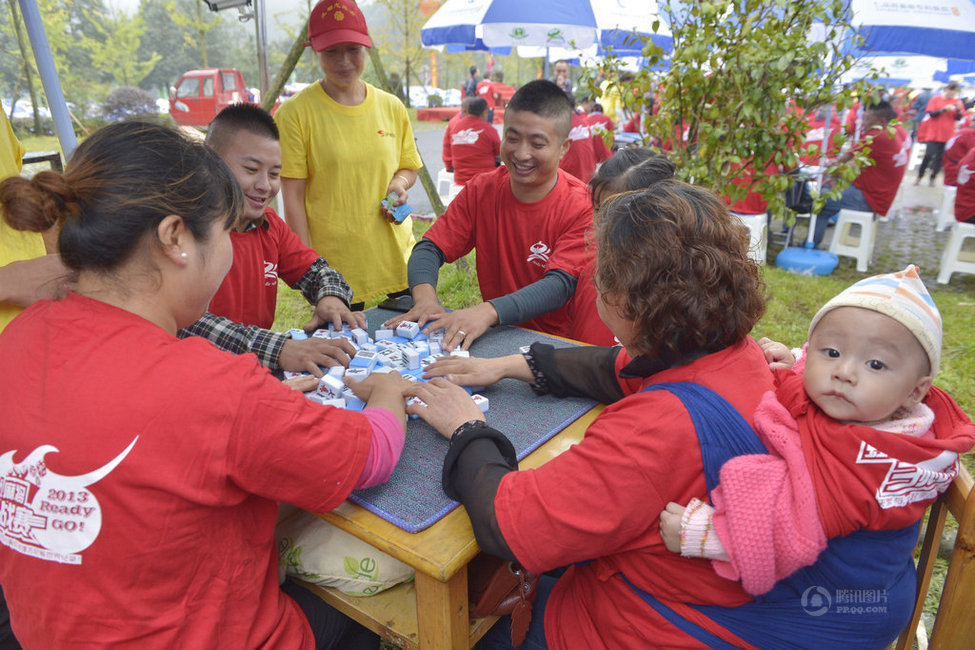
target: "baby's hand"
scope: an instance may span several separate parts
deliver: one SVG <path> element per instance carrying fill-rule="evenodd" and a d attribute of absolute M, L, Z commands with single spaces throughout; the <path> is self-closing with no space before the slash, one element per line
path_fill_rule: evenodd
<path fill-rule="evenodd" d="M 661 536 L 668 550 L 674 553 L 681 553 L 681 522 L 685 507 L 673 502 L 669 502 L 661 513 L 660 518 L 660 528 Z"/>
<path fill-rule="evenodd" d="M 796 361 L 790 349 L 783 344 L 764 337 L 757 342 L 764 353 L 766 359 L 771 370 L 792 368 Z"/>

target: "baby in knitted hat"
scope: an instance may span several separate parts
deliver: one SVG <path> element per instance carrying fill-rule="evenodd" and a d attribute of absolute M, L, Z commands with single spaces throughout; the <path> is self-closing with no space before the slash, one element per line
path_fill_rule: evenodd
<path fill-rule="evenodd" d="M 919 521 L 928 505 L 951 483 L 957 472 L 958 455 L 975 446 L 975 426 L 946 393 L 931 385 L 940 363 L 942 326 L 939 312 L 912 264 L 902 271 L 863 279 L 828 301 L 812 319 L 804 352 L 791 368 L 774 369 L 776 390 L 765 395 L 754 415 L 755 428 L 769 454 L 737 456 L 721 466 L 720 483 L 709 495 L 711 504 L 693 498 L 686 508 L 671 502 L 660 516 L 661 533 L 668 549 L 686 556 L 710 559 L 718 575 L 741 582 L 747 592 L 757 595 L 767 592 L 779 580 L 814 562 L 828 540 L 862 529 L 881 531 L 905 528 Z"/>

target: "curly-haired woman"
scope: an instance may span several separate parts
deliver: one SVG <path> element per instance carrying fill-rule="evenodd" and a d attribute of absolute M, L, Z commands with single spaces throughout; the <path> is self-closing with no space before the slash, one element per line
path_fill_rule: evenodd
<path fill-rule="evenodd" d="M 672 495 L 706 495 L 716 483 L 716 473 L 725 459 L 745 453 L 765 453 L 751 426 L 757 404 L 773 382 L 767 359 L 749 333 L 764 311 L 763 287 L 757 266 L 747 259 L 747 234 L 713 193 L 675 180 L 661 180 L 645 190 L 621 194 L 606 201 L 595 220 L 598 251 L 595 278 L 600 315 L 624 347 L 558 349 L 536 343 L 526 354 L 490 359 L 449 359 L 430 366 L 429 374 L 443 376 L 406 390 L 433 407 L 409 406 L 452 441 L 444 466 L 444 489 L 467 507 L 480 548 L 538 573 L 571 565 L 561 576 L 542 575 L 525 646 L 533 648 L 746 647 L 830 642 L 880 646 L 903 626 L 904 604 L 913 599 L 913 565 L 910 560 L 917 529 L 907 529 L 893 540 L 851 540 L 852 548 L 830 548 L 821 556 L 829 566 L 814 565 L 756 601 L 737 582 L 717 580 L 706 562 L 666 553 L 657 517 Z M 506 377 L 532 382 L 537 392 L 588 396 L 609 404 L 588 428 L 582 441 L 536 470 L 519 471 L 508 439 L 490 427 L 462 391 L 451 383 L 485 385 Z M 835 594 L 838 589 L 872 589 L 889 599 L 884 615 L 839 619 L 806 610 L 809 589 Z M 485 647 L 510 647 L 506 618 L 484 641 Z"/>

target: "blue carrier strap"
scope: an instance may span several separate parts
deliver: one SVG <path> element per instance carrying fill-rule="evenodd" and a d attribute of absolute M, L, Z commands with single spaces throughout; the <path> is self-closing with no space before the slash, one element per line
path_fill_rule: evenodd
<path fill-rule="evenodd" d="M 768 453 L 752 427 L 738 411 L 724 398 L 714 391 L 700 384 L 688 382 L 671 382 L 651 385 L 640 392 L 667 390 L 679 398 L 688 412 L 696 430 L 702 457 L 704 473 L 709 494 L 718 485 L 720 468 L 731 458 L 742 455 Z"/>
<path fill-rule="evenodd" d="M 844 537 L 831 539 L 815 563 L 781 581 L 769 592 L 742 606 L 734 607 L 691 605 L 696 609 L 746 642 L 762 648 L 815 647 L 834 644 L 847 647 L 885 647 L 907 623 L 913 606 L 916 574 L 911 557 L 920 526 L 919 522 L 904 529 L 889 531 L 857 531 Z M 752 427 L 728 401 L 707 387 L 689 382 L 652 384 L 643 391 L 667 390 L 679 398 L 688 412 L 696 429 L 709 494 L 718 485 L 720 468 L 729 459 L 740 455 L 768 453 Z M 678 628 L 708 647 L 719 648 L 735 647 L 680 614 L 624 577 L 627 583 L 658 613 Z M 843 606 L 840 601 L 845 598 L 853 606 Z"/>

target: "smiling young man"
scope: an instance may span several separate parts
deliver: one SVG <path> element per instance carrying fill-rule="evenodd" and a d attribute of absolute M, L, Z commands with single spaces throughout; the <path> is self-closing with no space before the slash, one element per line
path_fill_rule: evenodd
<path fill-rule="evenodd" d="M 585 236 L 592 223 L 592 205 L 587 186 L 575 177 L 559 171 L 559 162 L 570 146 L 571 104 L 558 86 L 547 80 L 532 81 L 518 90 L 507 105 L 501 147 L 502 168 L 473 177 L 414 248 L 408 266 L 410 288 L 414 299 L 414 308 L 404 316 L 390 321 L 415 320 L 428 331 L 445 328 L 444 349 L 466 348 L 492 325 L 516 324 L 556 335 L 569 335 L 571 325 L 566 304 L 574 294 L 578 276 L 586 260 Z M 436 291 L 439 267 L 464 255 L 476 248 L 478 281 L 483 302 L 471 308 L 446 312 L 439 304 Z"/>
<path fill-rule="evenodd" d="M 312 249 L 304 245 L 269 205 L 280 189 L 281 150 L 276 124 L 267 112 L 252 104 L 236 104 L 223 109 L 208 127 L 206 143 L 221 156 L 233 173 L 246 199 L 246 212 L 231 233 L 234 254 L 233 265 L 212 300 L 207 314 L 180 333 L 184 336 L 195 335 L 209 339 L 222 349 L 235 353 L 254 352 L 264 366 L 275 369 L 311 372 L 320 376 L 319 366 L 347 365 L 352 348 L 338 341 L 314 338 L 294 340 L 286 334 L 270 331 L 275 313 L 278 278 L 284 279 L 292 288 L 298 289 L 316 309 L 305 329 L 309 330 L 343 322 L 363 327 L 364 316 L 348 309 L 353 293 L 342 276 Z"/>

